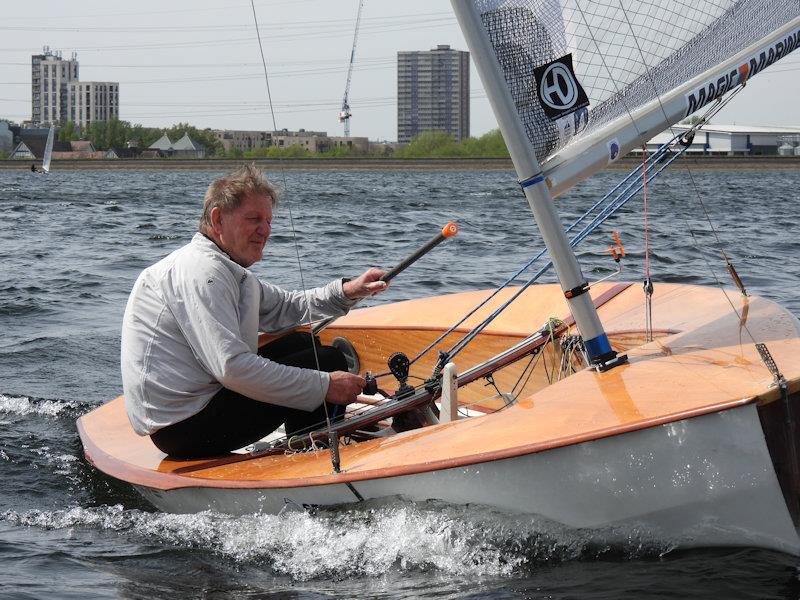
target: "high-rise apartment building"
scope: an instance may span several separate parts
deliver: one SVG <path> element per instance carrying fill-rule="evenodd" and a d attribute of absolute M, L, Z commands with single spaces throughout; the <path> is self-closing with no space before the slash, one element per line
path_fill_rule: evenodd
<path fill-rule="evenodd" d="M 64 60 L 60 52 L 52 52 L 49 47 L 45 47 L 42 54 L 32 56 L 31 90 L 32 106 L 31 121 L 33 126 L 63 125 L 70 120 L 83 127 L 94 121 L 104 121 L 119 116 L 119 84 L 115 82 L 79 82 L 79 65 L 75 52 L 69 60 Z"/>
<path fill-rule="evenodd" d="M 75 122 L 81 129 L 94 121 L 106 121 L 112 118 L 119 118 L 119 84 L 115 82 L 90 82 L 76 81 L 69 84 L 68 120 Z"/>
<path fill-rule="evenodd" d="M 48 47 L 44 47 L 42 54 L 32 55 L 32 115 L 31 119 L 34 126 L 54 124 L 58 125 L 63 124 L 67 121 L 69 92 L 68 87 L 71 82 L 78 79 L 78 62 L 74 53 L 70 60 L 63 60 L 59 52 L 52 53 Z"/>
<path fill-rule="evenodd" d="M 398 112 L 397 117 L 398 141 L 406 143 L 424 131 L 439 130 L 447 132 L 458 142 L 469 136 L 469 91 L 469 52 L 450 49 L 450 45 L 440 45 L 429 51 L 410 51 L 398 52 L 397 74 Z"/>

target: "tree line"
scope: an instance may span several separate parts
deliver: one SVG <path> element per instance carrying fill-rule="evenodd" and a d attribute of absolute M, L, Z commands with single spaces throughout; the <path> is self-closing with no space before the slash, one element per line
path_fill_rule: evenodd
<path fill-rule="evenodd" d="M 74 122 L 70 121 L 60 128 L 58 141 L 67 142 L 81 140 L 90 140 L 96 149 L 121 148 L 126 148 L 129 142 L 134 146 L 140 148 L 147 148 L 165 134 L 174 142 L 181 138 L 185 133 L 205 147 L 207 154 L 214 155 L 223 152 L 222 145 L 210 130 L 206 129 L 201 130 L 187 123 L 179 123 L 168 128 L 156 128 L 146 127 L 115 118 L 104 121 L 94 121 L 84 128 L 79 128 Z"/>
<path fill-rule="evenodd" d="M 510 156 L 504 140 L 498 128 L 476 138 L 470 137 L 460 142 L 456 142 L 450 135 L 443 131 L 433 131 L 425 132 L 416 137 L 406 146 L 398 150 L 394 156 L 405 158 L 506 158 Z"/>
<path fill-rule="evenodd" d="M 510 155 L 499 129 L 495 129 L 477 138 L 469 137 L 457 143 L 450 134 L 443 131 L 433 131 L 425 132 L 416 137 L 408 144 L 392 154 L 388 154 L 381 150 L 367 153 L 354 148 L 344 147 L 336 147 L 322 152 L 314 153 L 298 145 L 283 147 L 269 146 L 246 151 L 232 150 L 224 155 L 230 158 L 257 159 L 262 158 L 311 158 L 316 157 L 327 158 L 366 157 L 380 158 L 390 156 L 398 158 L 508 158 Z"/>
<path fill-rule="evenodd" d="M 398 158 L 509 158 L 509 153 L 499 130 L 495 129 L 479 137 L 469 137 L 459 142 L 443 131 L 433 131 L 425 132 L 416 137 L 407 145 L 390 154 L 383 151 L 365 152 L 355 148 L 337 147 L 321 152 L 312 152 L 298 144 L 283 147 L 267 146 L 245 151 L 233 149 L 226 152 L 221 143 L 210 129 L 199 129 L 187 123 L 179 123 L 168 128 L 153 128 L 114 118 L 106 121 L 94 121 L 82 129 L 70 121 L 60 128 L 58 139 L 63 142 L 89 140 L 96 149 L 126 148 L 128 144 L 140 148 L 147 148 L 165 134 L 174 142 L 186 134 L 206 148 L 206 157 L 242 159 L 295 158 L 341 158 L 372 157 L 377 158 L 391 156 Z"/>
<path fill-rule="evenodd" d="M 97 149 L 124 148 L 130 141 L 135 147 L 146 148 L 165 134 L 174 142 L 186 134 L 204 146 L 208 157 L 244 159 L 293 158 L 306 158 L 383 157 L 387 155 L 382 151 L 364 152 L 350 147 L 337 147 L 321 152 L 312 152 L 298 144 L 283 147 L 267 146 L 244 151 L 232 149 L 226 152 L 221 143 L 210 130 L 197 128 L 187 123 L 179 123 L 169 128 L 151 128 L 117 119 L 105 121 L 96 121 L 80 131 L 73 122 L 69 122 L 60 129 L 59 140 L 68 142 L 80 139 L 89 140 Z M 406 146 L 396 151 L 393 156 L 399 158 L 509 158 L 509 153 L 499 130 L 495 129 L 479 137 L 470 137 L 458 142 L 445 131 L 431 131 L 420 134 Z"/>

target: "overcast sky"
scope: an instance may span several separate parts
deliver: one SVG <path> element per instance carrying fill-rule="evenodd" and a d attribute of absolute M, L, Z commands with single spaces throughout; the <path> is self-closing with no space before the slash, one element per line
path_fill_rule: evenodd
<path fill-rule="evenodd" d="M 76 50 L 80 64 L 80 80 L 120 82 L 120 118 L 148 126 L 167 126 L 186 120 L 199 127 L 238 129 L 273 129 L 273 121 L 266 103 L 266 88 L 249 0 L 169 0 L 139 0 L 135 2 L 112 0 L 42 0 L 24 2 L 5 0 L 0 33 L 0 116 L 19 121 L 30 118 L 30 57 L 47 45 L 67 58 Z M 343 96 L 358 0 L 255 0 L 267 63 L 277 128 L 319 130 L 341 136 L 342 127 L 337 118 Z M 352 135 L 396 140 L 396 53 L 401 50 L 427 50 L 441 43 L 467 50 L 447 0 L 365 0 L 350 94 Z M 800 50 L 750 81 L 746 89 L 714 121 L 718 124 L 800 126 Z M 471 134 L 477 136 L 497 126 L 473 66 L 472 79 Z"/>

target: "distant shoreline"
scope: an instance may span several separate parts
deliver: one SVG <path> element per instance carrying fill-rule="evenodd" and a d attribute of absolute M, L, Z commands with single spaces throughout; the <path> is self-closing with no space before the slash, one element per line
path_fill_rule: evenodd
<path fill-rule="evenodd" d="M 437 158 L 415 159 L 380 158 L 341 158 L 337 159 L 309 158 L 305 159 L 157 159 L 147 160 L 133 159 L 52 161 L 53 171 L 95 170 L 199 170 L 230 171 L 240 164 L 252 162 L 264 170 L 379 170 L 395 171 L 440 170 L 444 171 L 455 170 L 494 171 L 513 170 L 511 159 L 466 159 Z M 679 159 L 676 163 L 699 169 L 720 170 L 800 169 L 800 156 L 755 156 L 751 157 L 735 156 L 690 156 Z M 0 160 L 0 170 L 29 170 L 31 164 L 41 165 L 40 161 Z M 641 158 L 626 157 L 607 167 L 616 170 L 631 170 L 641 163 Z"/>

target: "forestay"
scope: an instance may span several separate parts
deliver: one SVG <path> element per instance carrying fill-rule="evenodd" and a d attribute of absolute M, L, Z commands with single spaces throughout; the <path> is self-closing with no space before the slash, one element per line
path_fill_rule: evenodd
<path fill-rule="evenodd" d="M 669 126 L 695 112 L 795 49 L 800 41 L 800 10 L 797 0 L 695 0 L 691 2 L 611 0 L 472 0 L 483 24 L 528 137 L 556 195 Z"/>

